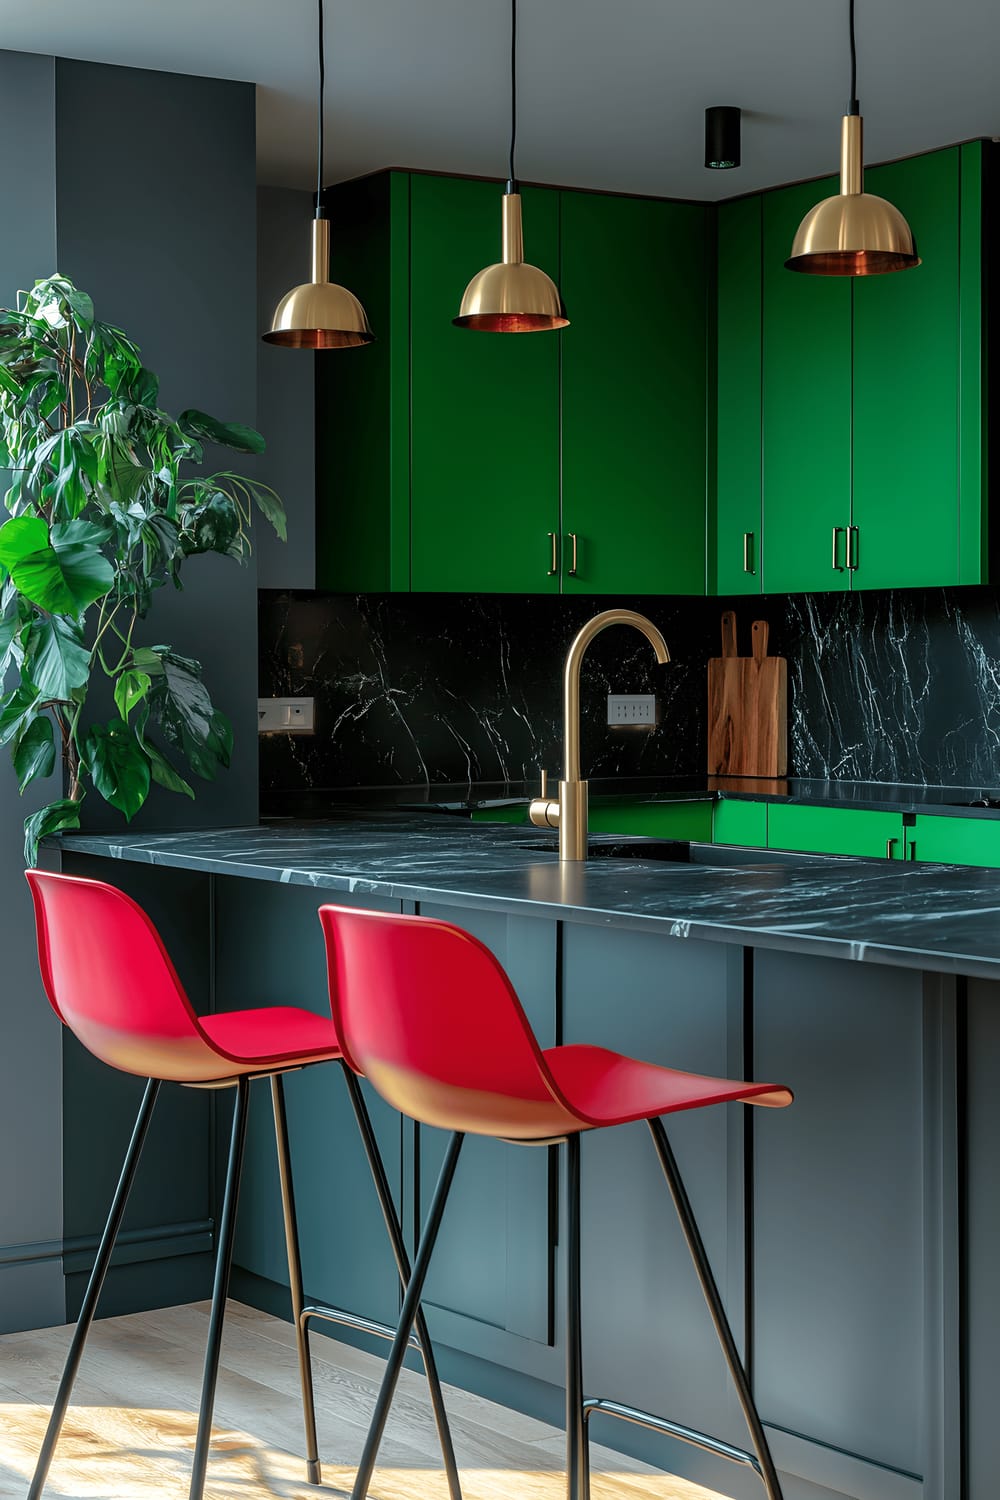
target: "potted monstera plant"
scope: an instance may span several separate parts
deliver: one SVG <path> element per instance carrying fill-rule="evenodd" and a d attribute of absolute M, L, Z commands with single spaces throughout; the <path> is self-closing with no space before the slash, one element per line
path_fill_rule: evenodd
<path fill-rule="evenodd" d="M 33 864 L 40 837 L 78 827 L 81 803 L 89 788 L 130 819 L 143 804 L 153 783 L 193 797 L 187 773 L 211 780 L 229 761 L 232 737 L 227 718 L 214 707 L 197 663 L 156 640 L 145 623 L 157 589 L 168 583 L 179 588 L 185 558 L 211 551 L 245 562 L 249 556 L 251 514 L 256 505 L 283 539 L 286 524 L 280 498 L 267 486 L 231 471 L 203 472 L 206 443 L 249 455 L 263 451 L 263 439 L 253 428 L 221 422 L 193 408 L 173 417 L 158 407 L 158 379 L 143 366 L 138 347 L 118 329 L 95 320 L 91 299 L 65 278 L 53 275 L 19 296 L 17 308 L 0 310 L 0 468 L 11 471 L 5 502 L 10 515 L 0 527 L 0 745 L 7 745 L 22 789 L 62 768 L 62 793 L 25 820 L 25 857 Z"/>

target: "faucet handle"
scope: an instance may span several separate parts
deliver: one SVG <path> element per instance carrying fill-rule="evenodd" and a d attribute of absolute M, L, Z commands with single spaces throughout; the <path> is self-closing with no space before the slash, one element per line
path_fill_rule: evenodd
<path fill-rule="evenodd" d="M 549 796 L 548 781 L 548 772 L 544 767 L 540 769 L 540 790 L 539 794 L 540 798 L 546 798 Z"/>

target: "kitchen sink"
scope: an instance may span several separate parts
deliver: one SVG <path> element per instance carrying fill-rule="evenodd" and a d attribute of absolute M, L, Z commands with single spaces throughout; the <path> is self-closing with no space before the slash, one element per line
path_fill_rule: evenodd
<path fill-rule="evenodd" d="M 837 856 L 760 849 L 663 839 L 652 837 L 592 838 L 588 843 L 588 859 L 644 860 L 726 868 L 756 865 L 782 866 L 808 864 L 820 859 L 827 861 Z M 541 837 L 537 839 L 515 842 L 512 847 L 539 854 L 557 855 L 559 847 L 556 839 Z"/>

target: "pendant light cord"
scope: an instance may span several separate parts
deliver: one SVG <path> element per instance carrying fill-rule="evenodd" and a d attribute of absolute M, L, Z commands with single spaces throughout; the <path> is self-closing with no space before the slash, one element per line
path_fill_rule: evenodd
<path fill-rule="evenodd" d="M 507 192 L 512 193 L 517 192 L 517 180 L 515 174 L 515 151 L 517 120 L 516 108 L 517 104 L 516 81 L 517 49 L 517 0 L 511 0 L 511 127 Z"/>
<path fill-rule="evenodd" d="M 325 84 L 324 10 L 323 0 L 318 0 L 318 43 L 319 65 L 319 97 L 318 120 L 317 179 L 315 216 L 318 220 L 324 217 L 322 200 L 324 149 L 324 106 Z"/>
<path fill-rule="evenodd" d="M 851 68 L 851 91 L 848 114 L 853 115 L 860 115 L 860 108 L 857 96 L 857 56 L 855 32 L 855 0 L 849 0 L 849 25 Z"/>

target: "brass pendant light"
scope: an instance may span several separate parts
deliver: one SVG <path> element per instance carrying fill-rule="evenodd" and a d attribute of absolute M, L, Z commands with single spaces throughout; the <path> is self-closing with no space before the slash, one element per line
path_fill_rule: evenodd
<path fill-rule="evenodd" d="M 511 0 L 511 129 L 508 179 L 502 201 L 502 261 L 483 269 L 470 282 L 463 297 L 459 316 L 452 321 L 459 328 L 500 333 L 520 333 L 561 329 L 569 324 L 557 286 L 542 270 L 524 261 L 522 218 L 522 203 L 514 168 L 516 132 L 516 90 L 517 0 Z"/>
<path fill-rule="evenodd" d="M 361 303 L 349 290 L 329 281 L 330 225 L 322 207 L 324 124 L 325 65 L 323 0 L 318 0 L 319 93 L 316 209 L 312 229 L 311 281 L 294 288 L 282 298 L 275 311 L 270 330 L 262 336 L 264 341 L 287 348 L 322 349 L 355 347 L 372 342 L 374 338 Z"/>
<path fill-rule="evenodd" d="M 855 0 L 849 0 L 849 20 L 851 63 L 851 96 L 848 114 L 842 120 L 841 155 L 841 192 L 816 204 L 803 219 L 796 234 L 786 268 L 808 274 L 828 276 L 864 276 L 897 271 L 920 265 L 911 230 L 901 212 L 885 199 L 863 191 L 863 131 L 856 86 Z"/>

